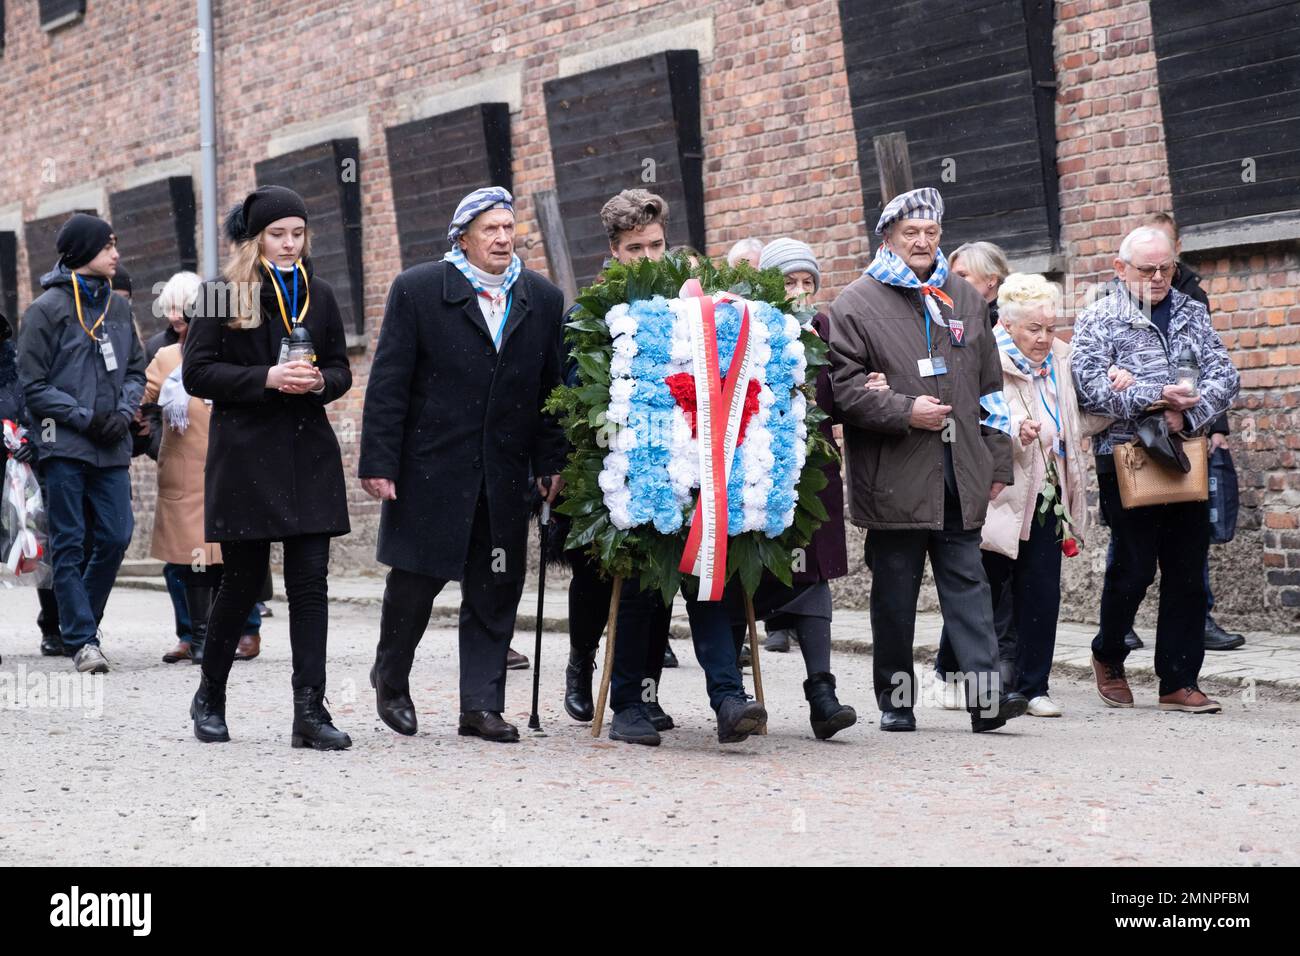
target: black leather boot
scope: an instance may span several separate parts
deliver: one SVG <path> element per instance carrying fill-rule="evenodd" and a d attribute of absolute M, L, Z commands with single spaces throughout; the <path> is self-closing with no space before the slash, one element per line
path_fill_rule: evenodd
<path fill-rule="evenodd" d="M 230 739 L 225 719 L 226 689 L 224 684 L 218 685 L 209 681 L 206 674 L 201 674 L 199 686 L 193 699 L 190 710 L 195 738 L 202 742 L 228 742 Z"/>
<path fill-rule="evenodd" d="M 291 744 L 294 748 L 308 747 L 319 750 L 341 750 L 351 747 L 350 737 L 333 726 L 331 717 L 324 705 L 324 684 L 316 687 L 294 689 L 294 717 Z"/>
<path fill-rule="evenodd" d="M 212 602 L 212 588 L 207 586 L 186 586 L 186 602 L 190 614 L 192 639 L 190 644 L 191 662 L 195 664 L 202 664 L 208 624 Z"/>
<path fill-rule="evenodd" d="M 592 679 L 595 666 L 594 660 L 596 652 L 594 647 L 590 652 L 584 653 L 571 646 L 569 660 L 565 674 L 565 685 L 564 708 L 569 716 L 576 721 L 589 722 L 594 719 L 594 706 L 592 692 Z"/>
<path fill-rule="evenodd" d="M 370 683 L 376 692 L 377 714 L 387 726 L 400 734 L 408 736 L 414 735 L 418 729 L 418 723 L 413 703 L 408 694 L 392 691 L 379 675 L 376 662 L 370 670 Z"/>
<path fill-rule="evenodd" d="M 834 675 L 828 672 L 820 672 L 810 676 L 803 684 L 806 699 L 809 703 L 811 724 L 815 737 L 820 740 L 828 739 L 838 732 L 856 723 L 856 712 L 851 706 L 840 704 L 835 693 L 836 682 Z"/>

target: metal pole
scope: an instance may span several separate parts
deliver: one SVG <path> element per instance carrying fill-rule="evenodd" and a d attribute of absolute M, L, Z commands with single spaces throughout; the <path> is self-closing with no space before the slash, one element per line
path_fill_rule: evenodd
<path fill-rule="evenodd" d="M 219 207 L 217 191 L 214 46 L 212 0 L 198 0 L 200 136 L 202 209 L 201 222 L 201 269 L 204 279 L 215 279 L 219 273 L 218 254 L 219 233 L 218 229 Z"/>

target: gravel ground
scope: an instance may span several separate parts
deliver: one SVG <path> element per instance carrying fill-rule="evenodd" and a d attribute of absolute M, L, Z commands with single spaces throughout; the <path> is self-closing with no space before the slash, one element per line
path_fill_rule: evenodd
<path fill-rule="evenodd" d="M 1229 699 L 1218 717 L 1159 713 L 1152 685 L 1136 685 L 1137 709 L 1106 710 L 1087 683 L 1060 679 L 1052 692 L 1067 714 L 1059 720 L 1021 718 L 999 733 L 973 737 L 964 714 L 926 708 L 917 734 L 881 734 L 870 698 L 870 658 L 845 654 L 835 657 L 841 699 L 858 707 L 861 722 L 829 743 L 812 739 L 801 689 L 803 669 L 798 653 L 763 655 L 771 734 L 738 745 L 718 746 L 700 672 L 686 643 L 674 642 L 682 667 L 666 673 L 661 701 L 680 724 L 657 750 L 595 740 L 560 709 L 566 641 L 559 633 L 544 636 L 541 737 L 526 732 L 532 671 L 510 673 L 507 714 L 525 734 L 516 746 L 457 737 L 455 632 L 431 629 L 422 645 L 411 681 L 422 727 L 415 738 L 397 737 L 376 719 L 367 674 L 378 632 L 375 608 L 333 604 L 329 696 L 336 723 L 355 740 L 348 753 L 303 752 L 288 747 L 292 705 L 285 605 L 264 625 L 263 657 L 234 667 L 229 690 L 230 745 L 199 745 L 187 717 L 197 669 L 159 662 L 172 640 L 166 594 L 119 588 L 105 618 L 105 649 L 116 668 L 107 677 L 69 682 L 70 662 L 38 657 L 34 591 L 0 591 L 0 864 L 393 864 L 516 863 L 1270 865 L 1299 863 L 1300 704 L 1275 698 Z M 514 645 L 531 656 L 533 635 L 519 634 Z"/>

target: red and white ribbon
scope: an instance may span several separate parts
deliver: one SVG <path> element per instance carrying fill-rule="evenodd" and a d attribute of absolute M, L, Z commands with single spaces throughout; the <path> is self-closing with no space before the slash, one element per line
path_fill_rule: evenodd
<path fill-rule="evenodd" d="M 750 317 L 748 302 L 726 293 L 706 296 L 697 280 L 688 281 L 680 292 L 691 334 L 696 401 L 696 419 L 700 481 L 698 499 L 679 570 L 699 577 L 699 600 L 721 600 L 726 579 L 728 524 L 727 482 L 739 436 L 748 380 L 752 371 L 753 359 L 749 333 Z M 729 301 L 740 313 L 740 330 L 725 383 L 721 378 L 714 313 L 716 304 Z"/>

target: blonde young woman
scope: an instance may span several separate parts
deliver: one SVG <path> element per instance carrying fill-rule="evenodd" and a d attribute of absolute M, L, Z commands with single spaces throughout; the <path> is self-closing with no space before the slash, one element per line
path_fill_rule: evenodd
<path fill-rule="evenodd" d="M 202 678 L 190 709 L 196 737 L 205 742 L 230 740 L 225 718 L 226 683 L 246 615 L 264 583 L 271 542 L 282 541 L 293 663 L 293 746 L 332 750 L 351 746 L 350 737 L 335 728 L 325 707 L 327 611 L 326 585 L 330 538 L 350 531 L 340 449 L 324 408 L 352 387 L 343 327 L 332 288 L 312 272 L 306 207 L 300 195 L 284 187 L 264 186 L 251 193 L 226 221 L 227 235 L 236 246 L 222 281 L 205 286 L 184 346 L 183 385 L 190 395 L 212 401 L 205 488 L 205 540 L 220 543 L 224 562 L 221 584 L 209 617 Z M 290 360 L 289 341 L 309 337 L 315 353 Z"/>

